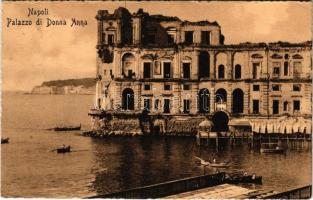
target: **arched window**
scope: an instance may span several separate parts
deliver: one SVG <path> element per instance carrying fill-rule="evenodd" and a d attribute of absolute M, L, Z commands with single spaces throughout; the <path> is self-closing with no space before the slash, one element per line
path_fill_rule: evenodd
<path fill-rule="evenodd" d="M 225 89 L 221 88 L 219 89 L 215 92 L 216 102 L 217 103 L 225 103 L 227 100 L 227 93 Z"/>
<path fill-rule="evenodd" d="M 289 55 L 287 54 L 285 54 L 284 58 L 287 59 L 289 59 Z"/>
<path fill-rule="evenodd" d="M 241 65 L 237 64 L 236 66 L 235 64 L 235 79 L 240 79 L 241 77 Z"/>
<path fill-rule="evenodd" d="M 243 113 L 244 105 L 244 94 L 242 90 L 238 88 L 233 91 L 233 95 L 232 100 L 233 98 L 232 105 L 232 112 L 235 114 Z"/>
<path fill-rule="evenodd" d="M 135 59 L 134 55 L 130 53 L 127 53 L 123 55 L 122 60 L 122 73 L 125 77 L 130 78 L 132 78 L 135 66 Z"/>
<path fill-rule="evenodd" d="M 224 65 L 219 65 L 218 68 L 218 77 L 219 79 L 223 79 L 224 78 L 224 74 L 225 70 Z"/>
<path fill-rule="evenodd" d="M 125 110 L 134 110 L 134 93 L 132 89 L 128 88 L 127 88 L 123 90 L 122 95 L 122 109 Z"/>
<path fill-rule="evenodd" d="M 210 98 L 210 94 L 208 89 L 204 88 L 200 90 L 198 94 L 198 109 L 199 113 L 207 113 L 209 112 L 210 104 L 209 105 L 210 101 L 209 102 Z"/>

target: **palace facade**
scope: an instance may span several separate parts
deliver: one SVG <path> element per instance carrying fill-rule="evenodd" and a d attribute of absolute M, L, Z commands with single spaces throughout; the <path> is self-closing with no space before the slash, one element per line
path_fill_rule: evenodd
<path fill-rule="evenodd" d="M 173 119 L 190 121 L 187 119 L 212 119 L 216 131 L 228 131 L 227 125 L 230 120 L 243 118 L 252 120 L 265 119 L 274 119 L 284 116 L 299 116 L 310 119 L 312 115 L 311 109 L 312 103 L 312 64 L 311 55 L 312 45 L 311 41 L 300 43 L 277 42 L 273 43 L 244 43 L 231 45 L 225 44 L 220 25 L 216 22 L 202 21 L 195 22 L 183 21 L 176 17 L 170 17 L 159 15 L 150 15 L 141 9 L 132 14 L 126 9 L 120 7 L 111 14 L 106 10 L 99 10 L 96 18 L 98 22 L 97 71 L 96 107 L 98 112 L 90 115 L 105 118 L 105 113 L 116 114 L 144 113 L 151 118 L 150 123 L 163 125 L 162 130 L 166 132 L 167 121 Z"/>

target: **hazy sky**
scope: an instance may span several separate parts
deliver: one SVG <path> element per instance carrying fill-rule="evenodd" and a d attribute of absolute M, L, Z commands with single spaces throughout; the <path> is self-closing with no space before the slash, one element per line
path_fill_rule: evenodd
<path fill-rule="evenodd" d="M 111 12 L 120 6 L 125 6 L 133 13 L 142 8 L 152 14 L 175 15 L 184 20 L 196 21 L 201 20 L 217 21 L 221 25 L 226 44 L 245 42 L 263 42 L 280 41 L 299 42 L 311 40 L 311 11 L 312 7 L 310 2 L 211 2 L 2 2 L 3 13 L 2 20 L 2 82 L 4 90 L 30 90 L 33 86 L 38 85 L 47 80 L 88 77 L 94 77 L 96 53 L 97 29 L 95 17 L 97 10 L 106 9 Z M 34 16 L 28 17 L 28 8 L 41 9 L 48 8 L 49 16 L 40 16 L 43 20 L 43 26 L 13 26 L 7 27 L 8 19 L 30 19 L 34 22 L 38 18 Z M 66 19 L 68 25 L 46 27 L 46 17 L 53 19 Z M 72 17 L 87 20 L 88 25 L 84 27 L 70 27 Z"/>

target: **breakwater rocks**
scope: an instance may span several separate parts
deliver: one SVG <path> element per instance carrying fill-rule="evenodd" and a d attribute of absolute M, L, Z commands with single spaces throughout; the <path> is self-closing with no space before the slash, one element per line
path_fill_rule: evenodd
<path fill-rule="evenodd" d="M 135 116 L 119 116 L 94 117 L 93 128 L 89 131 L 83 133 L 84 136 L 96 137 L 121 136 L 143 136 L 147 135 L 164 136 L 196 136 L 199 124 L 206 118 L 204 117 L 190 117 L 186 116 L 182 117 L 168 116 L 160 116 L 140 115 Z"/>

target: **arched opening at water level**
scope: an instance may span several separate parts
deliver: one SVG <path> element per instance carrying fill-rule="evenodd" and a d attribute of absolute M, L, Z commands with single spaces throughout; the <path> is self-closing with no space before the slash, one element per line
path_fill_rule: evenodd
<path fill-rule="evenodd" d="M 228 131 L 228 123 L 229 119 L 228 115 L 224 112 L 223 111 L 219 111 L 217 112 L 213 115 L 212 120 L 213 124 L 212 131 L 217 132 L 221 132 Z"/>

